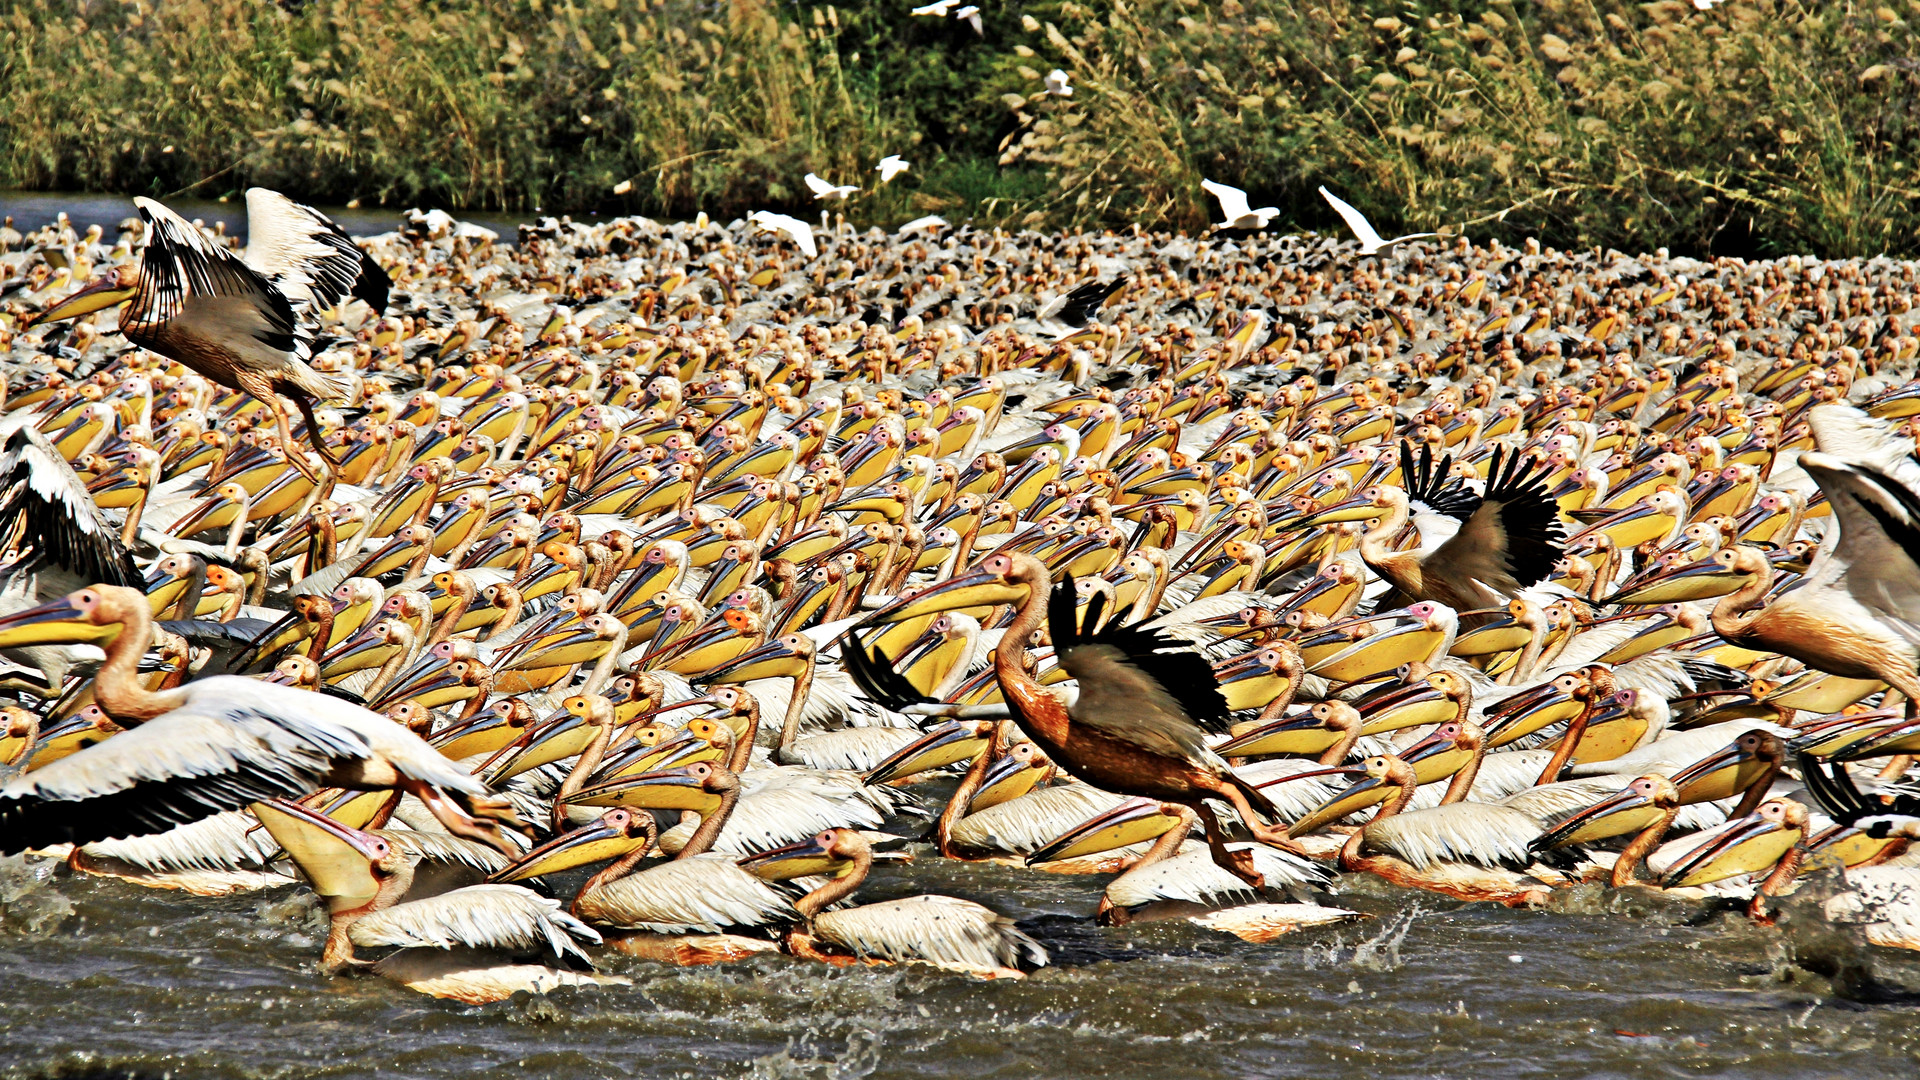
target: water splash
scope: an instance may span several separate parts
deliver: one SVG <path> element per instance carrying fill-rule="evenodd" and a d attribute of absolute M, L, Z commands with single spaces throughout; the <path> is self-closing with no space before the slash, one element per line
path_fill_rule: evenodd
<path fill-rule="evenodd" d="M 41 936 L 51 932 L 74 913 L 74 905 L 50 883 L 58 862 L 42 858 L 16 855 L 0 859 L 0 933 Z"/>

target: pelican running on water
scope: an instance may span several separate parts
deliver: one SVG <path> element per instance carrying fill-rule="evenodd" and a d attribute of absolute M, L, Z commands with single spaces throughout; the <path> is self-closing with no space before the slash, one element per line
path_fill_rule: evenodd
<path fill-rule="evenodd" d="M 378 312 L 385 307 L 390 282 L 385 272 L 324 214 L 264 188 L 247 191 L 251 241 L 245 258 L 213 242 L 198 228 L 153 199 L 134 198 L 146 230 L 140 261 L 127 263 L 42 312 L 28 323 L 66 320 L 122 304 L 119 331 L 134 344 L 180 362 L 220 384 L 253 395 L 273 412 L 287 461 L 316 482 L 317 474 L 298 449 L 282 396 L 294 401 L 306 424 L 310 443 L 330 468 L 338 463 L 324 444 L 314 405 L 349 393 L 346 381 L 317 372 L 308 364 L 315 341 L 310 315 L 356 296 Z"/>

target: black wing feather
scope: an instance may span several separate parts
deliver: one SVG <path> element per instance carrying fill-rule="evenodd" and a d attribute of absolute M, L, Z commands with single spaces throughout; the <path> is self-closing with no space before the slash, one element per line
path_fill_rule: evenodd
<path fill-rule="evenodd" d="M 850 631 L 842 640 L 841 651 L 844 669 L 869 698 L 884 707 L 899 711 L 911 705 L 932 703 L 934 699 L 923 694 L 893 668 L 892 663 L 876 647 L 869 656 L 855 631 Z"/>
<path fill-rule="evenodd" d="M 32 553 L 8 569 L 0 580 L 28 571 L 55 570 L 77 579 L 71 586 L 78 588 L 90 584 L 112 584 L 145 590 L 143 576 L 115 530 L 99 511 L 78 476 L 50 443 L 29 424 L 23 423 L 8 435 L 0 451 L 0 537 L 11 538 L 19 549 Z"/>
<path fill-rule="evenodd" d="M 1423 443 L 1417 458 L 1410 442 L 1402 441 L 1400 448 L 1402 471 L 1402 486 L 1411 501 L 1420 502 L 1433 511 L 1465 522 L 1484 501 L 1462 480 L 1451 475 L 1452 455 L 1445 455 L 1436 465 L 1431 447 Z"/>
<path fill-rule="evenodd" d="M 0 855 L 65 843 L 82 844 L 162 832 L 267 798 L 304 796 L 315 786 L 297 773 L 260 770 L 241 762 L 237 772 L 172 777 L 164 781 L 140 781 L 122 789 L 77 800 L 0 797 Z"/>
<path fill-rule="evenodd" d="M 1494 505 L 1507 540 L 1507 559 L 1513 577 L 1525 588 L 1551 576 L 1556 563 L 1564 556 L 1565 529 L 1557 504 L 1545 486 L 1544 475 L 1538 465 L 1517 452 L 1503 454 L 1503 447 L 1495 449 L 1484 501 Z"/>
<path fill-rule="evenodd" d="M 1094 282 L 1078 287 L 1069 293 L 1065 304 L 1055 316 L 1060 322 L 1073 327 L 1083 327 L 1091 316 L 1109 297 L 1127 284 L 1129 279 L 1123 276 L 1108 283 Z"/>
<path fill-rule="evenodd" d="M 1073 578 L 1069 575 L 1054 586 L 1049 598 L 1049 631 L 1057 655 L 1081 646 L 1108 646 L 1119 650 L 1129 662 L 1162 686 L 1194 723 L 1209 731 L 1224 731 L 1229 709 L 1210 663 L 1189 645 L 1141 622 L 1125 625 L 1112 624 L 1089 633 L 1076 625 L 1077 602 Z M 1087 624 L 1093 624 L 1091 604 Z"/>

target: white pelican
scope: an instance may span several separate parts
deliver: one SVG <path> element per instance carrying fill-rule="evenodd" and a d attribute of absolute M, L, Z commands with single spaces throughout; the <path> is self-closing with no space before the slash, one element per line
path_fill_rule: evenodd
<path fill-rule="evenodd" d="M 1255 209 L 1251 209 L 1247 192 L 1238 188 L 1209 180 L 1203 180 L 1201 186 L 1219 202 L 1224 218 L 1220 228 L 1257 230 L 1265 228 L 1271 220 L 1279 215 L 1278 207 L 1270 206 Z"/>
<path fill-rule="evenodd" d="M 824 909 L 850 896 L 865 881 L 875 857 L 867 838 L 855 830 L 834 828 L 805 841 L 741 860 L 741 866 L 784 879 L 826 873 L 833 877 L 792 904 L 805 926 L 788 932 L 785 946 L 796 956 L 839 964 L 866 962 L 920 962 L 985 978 L 1022 977 L 1022 967 L 1040 967 L 1050 962 L 1046 949 L 1004 917 L 978 903 L 948 896 L 922 895 L 829 911 Z"/>
<path fill-rule="evenodd" d="M 560 903 L 518 886 L 503 884 L 472 885 L 405 902 L 422 855 L 384 835 L 353 828 L 297 803 L 275 800 L 255 806 L 257 817 L 329 905 L 329 932 L 321 963 L 329 975 L 366 962 L 355 959 L 355 948 L 397 947 L 401 950 L 367 966 L 377 973 L 425 994 L 472 1003 L 496 1002 L 521 991 L 542 993 L 562 985 L 625 985 L 627 978 L 594 974 L 581 944 L 599 944 L 598 933 L 561 909 Z M 548 955 L 560 963 L 586 968 L 517 962 L 518 956 Z"/>
<path fill-rule="evenodd" d="M 1317 190 L 1346 223 L 1360 242 L 1363 256 L 1371 256 L 1384 251 L 1390 251 L 1395 247 L 1408 241 L 1438 235 L 1432 232 L 1423 232 L 1404 235 L 1389 240 L 1383 239 L 1367 219 L 1359 210 L 1335 196 L 1322 185 Z"/>
<path fill-rule="evenodd" d="M 66 842 L 79 844 L 157 832 L 271 797 L 298 797 L 324 785 L 360 789 L 399 788 L 419 797 L 451 832 L 510 851 L 496 821 L 512 821 L 512 812 L 478 781 L 403 726 L 342 699 L 237 676 L 214 676 L 157 693 L 138 682 L 138 664 L 152 633 L 150 609 L 144 594 L 132 589 L 102 584 L 0 619 L 0 645 L 84 641 L 103 643 L 108 654 L 93 683 L 95 700 L 112 718 L 132 729 L 0 786 L 0 848 L 8 853 Z"/>

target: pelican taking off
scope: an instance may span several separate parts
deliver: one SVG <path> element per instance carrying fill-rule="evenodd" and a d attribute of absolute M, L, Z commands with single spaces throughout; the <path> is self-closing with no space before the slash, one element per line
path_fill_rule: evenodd
<path fill-rule="evenodd" d="M 218 383 L 254 396 L 273 412 L 288 460 L 315 482 L 319 479 L 296 447 L 282 395 L 293 400 L 305 420 L 312 445 L 330 465 L 336 463 L 321 441 L 314 403 L 347 393 L 346 383 L 309 367 L 314 338 L 308 315 L 354 296 L 379 311 L 385 306 L 390 279 L 330 218 L 262 187 L 247 191 L 251 241 L 245 258 L 215 243 L 199 229 L 153 199 L 134 198 L 146 229 L 141 261 L 127 263 L 21 325 L 70 319 L 124 303 L 118 328 L 131 343 L 178 361 Z"/>

